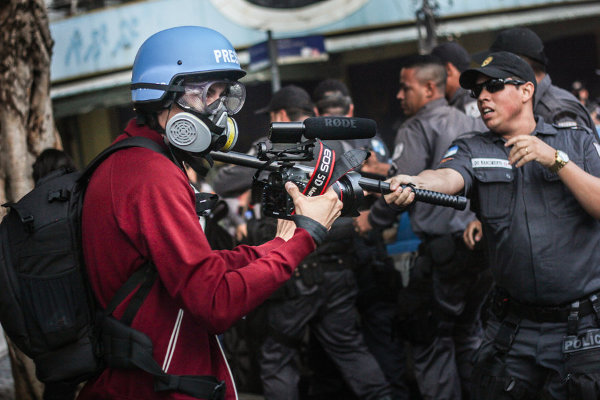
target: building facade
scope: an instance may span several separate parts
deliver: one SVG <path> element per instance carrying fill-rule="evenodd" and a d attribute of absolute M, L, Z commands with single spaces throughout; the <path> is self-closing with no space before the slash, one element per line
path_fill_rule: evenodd
<path fill-rule="evenodd" d="M 67 149 L 82 166 L 107 145 L 133 115 L 130 103 L 129 81 L 136 50 L 145 39 L 157 31 L 179 25 L 202 25 L 218 30 L 228 37 L 238 51 L 243 68 L 250 72 L 243 80 L 248 89 L 248 99 L 241 113 L 236 116 L 242 135 L 235 150 L 246 151 L 251 142 L 268 131 L 268 119 L 254 114 L 255 110 L 267 104 L 272 90 L 273 69 L 269 68 L 266 56 L 260 53 L 270 31 L 281 52 L 277 73 L 282 84 L 295 83 L 311 91 L 320 80 L 329 77 L 341 78 L 349 85 L 355 101 L 356 115 L 376 119 L 383 138 L 393 141 L 394 127 L 401 114 L 395 95 L 398 89 L 399 70 L 405 57 L 427 50 L 425 17 L 429 8 L 435 17 L 435 39 L 439 42 L 455 39 L 471 53 L 486 50 L 499 30 L 514 26 L 525 26 L 534 30 L 543 40 L 549 60 L 548 70 L 555 84 L 567 89 L 574 80 L 582 80 L 596 96 L 600 95 L 600 6 L 597 1 L 501 0 L 437 0 L 435 7 L 427 7 L 430 2 L 418 0 L 150 0 L 133 2 L 80 0 L 80 8 L 75 0 L 55 0 L 49 2 L 50 28 L 55 44 L 51 69 L 52 85 L 51 92 L 56 122 Z"/>

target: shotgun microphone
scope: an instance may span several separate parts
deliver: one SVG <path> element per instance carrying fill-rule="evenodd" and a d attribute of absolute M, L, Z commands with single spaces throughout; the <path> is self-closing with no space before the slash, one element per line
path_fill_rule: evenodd
<path fill-rule="evenodd" d="M 273 122 L 270 129 L 269 138 L 273 143 L 300 143 L 303 135 L 306 139 L 337 140 L 345 140 L 371 138 L 376 135 L 377 128 L 375 120 L 360 118 L 335 117 L 313 117 L 305 119 L 303 122 Z"/>

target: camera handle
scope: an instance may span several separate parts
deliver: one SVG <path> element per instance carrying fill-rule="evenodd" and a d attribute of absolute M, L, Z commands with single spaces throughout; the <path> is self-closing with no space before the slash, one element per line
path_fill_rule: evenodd
<path fill-rule="evenodd" d="M 279 163 L 274 163 L 270 164 L 260 160 L 255 157 L 240 153 L 234 152 L 225 152 L 212 151 L 210 154 L 214 160 L 237 165 L 256 169 L 265 168 L 265 170 L 276 171 L 279 167 Z M 415 194 L 415 200 L 431 204 L 444 206 L 454 208 L 458 210 L 464 210 L 467 204 L 467 200 L 465 196 L 450 195 L 433 191 L 411 188 Z M 371 178 L 359 177 L 358 182 L 359 186 L 366 191 L 377 192 L 384 194 L 390 193 L 389 183 Z M 303 166 L 299 164 L 295 166 L 302 168 Z M 312 168 L 304 167 L 309 169 L 312 173 Z"/>

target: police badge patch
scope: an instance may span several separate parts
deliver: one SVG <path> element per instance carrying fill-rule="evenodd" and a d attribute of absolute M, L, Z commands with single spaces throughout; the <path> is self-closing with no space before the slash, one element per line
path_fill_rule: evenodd
<path fill-rule="evenodd" d="M 402 155 L 404 148 L 404 144 L 402 143 L 400 143 L 395 146 L 394 151 L 392 157 L 394 160 L 398 158 Z"/>
<path fill-rule="evenodd" d="M 445 158 L 450 157 L 457 153 L 458 149 L 459 149 L 457 145 L 453 145 L 455 146 L 451 146 L 443 156 L 442 158 Z"/>

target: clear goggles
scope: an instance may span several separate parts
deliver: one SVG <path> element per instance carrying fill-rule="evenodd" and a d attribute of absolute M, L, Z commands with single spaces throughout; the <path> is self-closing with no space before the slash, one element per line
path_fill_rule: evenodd
<path fill-rule="evenodd" d="M 240 82 L 224 81 L 183 82 L 184 93 L 177 99 L 177 104 L 183 108 L 189 110 L 204 114 L 214 114 L 223 106 L 229 115 L 233 115 L 240 111 L 244 103 L 246 96 L 246 90 L 244 85 Z"/>

